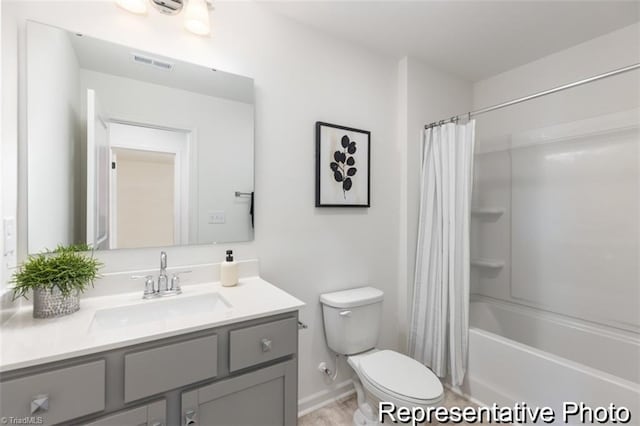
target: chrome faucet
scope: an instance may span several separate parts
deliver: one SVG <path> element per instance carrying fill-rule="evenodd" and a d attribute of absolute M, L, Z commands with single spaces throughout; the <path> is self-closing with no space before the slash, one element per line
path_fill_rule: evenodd
<path fill-rule="evenodd" d="M 167 263 L 167 255 L 165 251 L 161 251 L 160 258 L 160 271 L 157 282 L 158 284 L 157 288 L 159 293 L 161 293 L 169 291 L 169 281 L 168 277 L 166 273 Z"/>
<path fill-rule="evenodd" d="M 189 273 L 193 271 L 182 271 L 173 273 L 170 280 L 167 274 L 167 255 L 165 251 L 162 251 L 160 257 L 160 271 L 157 280 L 157 288 L 152 275 L 134 275 L 130 277 L 133 279 L 145 279 L 145 288 L 144 290 L 143 299 L 148 299 L 163 296 L 168 296 L 180 294 L 182 293 L 180 282 L 180 275 L 184 273 Z"/>

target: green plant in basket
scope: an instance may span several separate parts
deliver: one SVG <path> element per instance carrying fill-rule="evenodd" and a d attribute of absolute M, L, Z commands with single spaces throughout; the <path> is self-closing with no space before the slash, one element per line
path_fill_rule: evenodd
<path fill-rule="evenodd" d="M 86 290 L 98 276 L 98 272 L 102 265 L 92 254 L 87 254 L 89 247 L 83 244 L 67 246 L 59 246 L 53 251 L 29 256 L 27 260 L 15 273 L 12 280 L 14 299 L 27 296 L 31 290 L 34 295 L 34 317 L 51 317 L 63 315 L 74 312 L 79 309 L 78 294 Z M 74 306 L 69 308 L 67 300 L 71 300 Z M 42 309 L 52 312 L 42 314 Z"/>

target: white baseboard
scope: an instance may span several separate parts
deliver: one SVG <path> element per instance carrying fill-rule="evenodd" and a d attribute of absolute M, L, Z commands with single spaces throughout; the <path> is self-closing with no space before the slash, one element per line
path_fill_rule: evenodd
<path fill-rule="evenodd" d="M 298 417 L 301 417 L 309 413 L 325 406 L 333 402 L 347 397 L 355 393 L 355 389 L 352 380 L 349 379 L 336 385 L 332 389 L 328 389 L 318 392 L 307 397 L 303 398 L 298 401 Z"/>
<path fill-rule="evenodd" d="M 444 387 L 445 387 L 449 390 L 457 395 L 462 397 L 479 406 L 483 406 L 485 407 L 488 405 L 483 402 L 475 398 L 463 391 L 460 387 L 454 386 L 448 383 L 443 383 Z"/>

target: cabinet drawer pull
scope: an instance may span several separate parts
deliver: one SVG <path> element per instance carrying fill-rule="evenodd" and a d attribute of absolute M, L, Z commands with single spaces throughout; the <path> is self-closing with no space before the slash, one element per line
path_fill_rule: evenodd
<path fill-rule="evenodd" d="M 31 401 L 30 408 L 30 412 L 32 415 L 34 414 L 48 411 L 49 407 L 49 394 L 41 394 L 33 397 Z"/>
<path fill-rule="evenodd" d="M 267 352 L 271 351 L 272 347 L 272 341 L 268 339 L 264 338 L 261 341 L 262 352 Z"/>
<path fill-rule="evenodd" d="M 185 417 L 184 424 L 187 425 L 197 425 L 197 415 L 196 411 L 192 410 L 190 410 L 185 413 Z"/>

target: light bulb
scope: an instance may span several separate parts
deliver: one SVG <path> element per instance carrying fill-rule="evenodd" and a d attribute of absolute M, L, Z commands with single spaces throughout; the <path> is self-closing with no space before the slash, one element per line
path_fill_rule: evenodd
<path fill-rule="evenodd" d="M 130 12 L 137 14 L 146 14 L 147 10 L 147 0 L 116 0 L 116 4 L 120 7 Z"/>
<path fill-rule="evenodd" d="M 210 32 L 210 22 L 209 11 L 205 0 L 188 0 L 186 7 L 184 21 L 184 25 L 187 30 L 198 35 L 208 35 Z"/>

